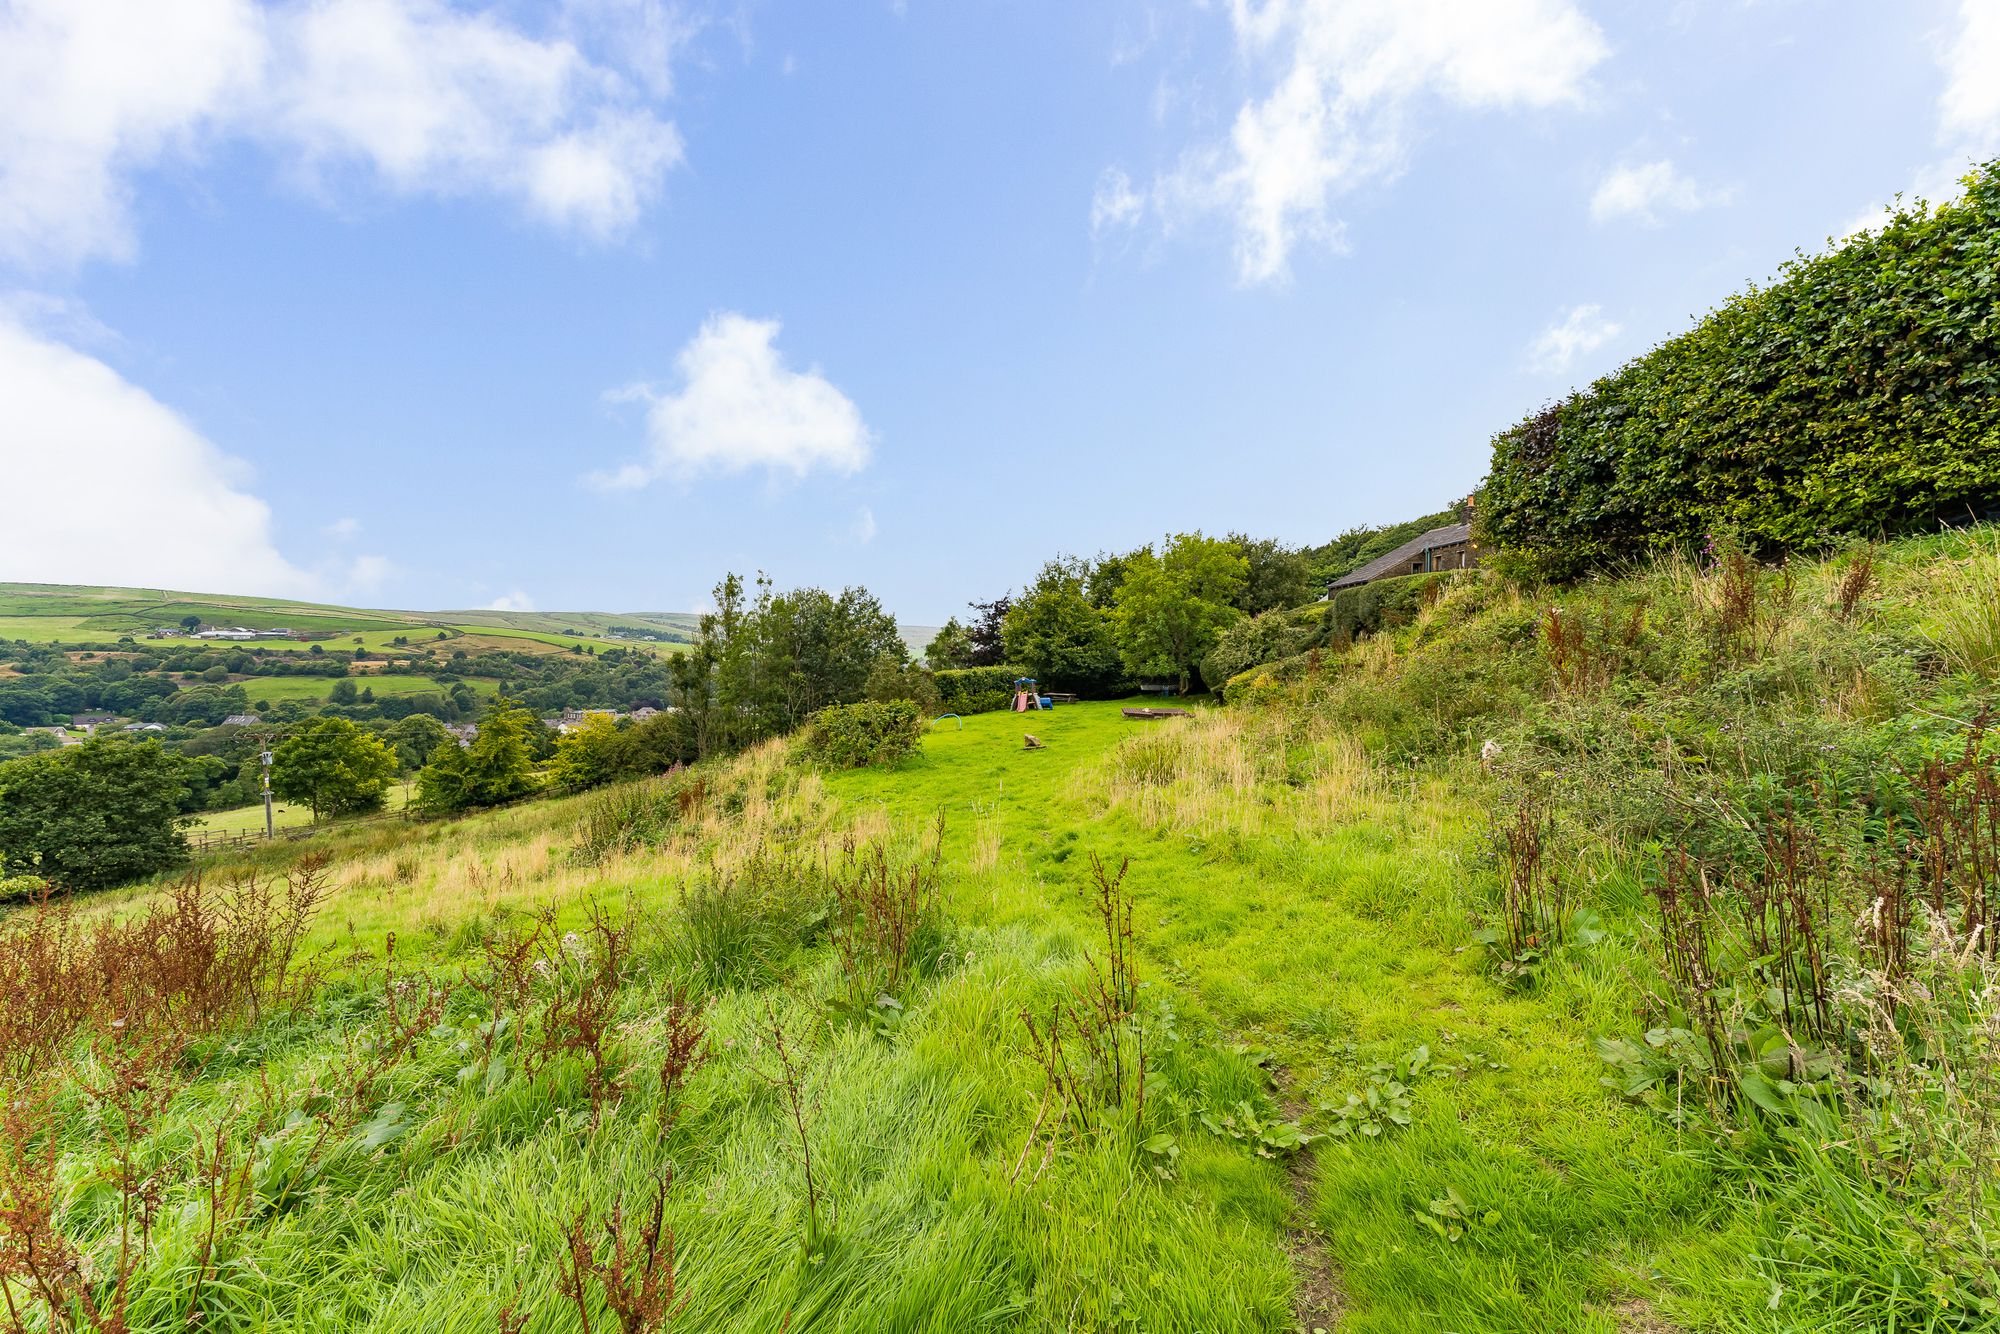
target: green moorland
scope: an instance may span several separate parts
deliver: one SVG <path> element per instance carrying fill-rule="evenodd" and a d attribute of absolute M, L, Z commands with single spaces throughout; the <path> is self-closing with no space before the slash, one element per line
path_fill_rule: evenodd
<path fill-rule="evenodd" d="M 10 1208 L 9 1292 L 23 1310 L 130 1329 L 621 1330 L 1686 1331 L 1966 1330 L 2000 1322 L 1994 1252 L 2000 1015 L 1990 940 L 2000 761 L 1978 719 L 2000 699 L 2000 544 L 1986 531 L 1765 568 L 1731 550 L 1549 595 L 1486 573 L 1445 580 L 1406 624 L 1248 672 L 1186 719 L 1129 722 L 1112 703 L 942 721 L 894 768 L 817 772 L 779 742 L 686 772 L 443 824 L 378 823 L 206 867 L 207 897 L 155 887 L 13 918 L 0 934 L 0 1062 L 12 1094 L 0 1131 L 0 1194 Z"/>
<path fill-rule="evenodd" d="M 175 628 L 190 614 L 212 624 L 285 629 L 322 637 L 333 648 L 359 644 L 375 652 L 392 648 L 397 637 L 418 641 L 443 633 L 448 639 L 473 641 L 453 646 L 523 651 L 568 650 L 572 645 L 641 647 L 667 652 L 691 635 L 697 618 L 687 613 L 595 613 L 472 611 L 419 612 L 359 609 L 294 600 L 133 588 L 14 583 L 0 583 L 0 639 L 45 643 L 108 645 L 125 636 L 144 637 L 157 630 Z M 308 649 L 306 641 L 256 641 L 264 650 Z M 208 642 L 174 634 L 148 643 L 180 647 Z M 658 642 L 646 642 L 640 631 L 663 635 Z"/>

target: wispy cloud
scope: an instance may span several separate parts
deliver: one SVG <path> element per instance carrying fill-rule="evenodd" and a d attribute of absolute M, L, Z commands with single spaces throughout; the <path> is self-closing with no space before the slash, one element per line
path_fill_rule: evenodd
<path fill-rule="evenodd" d="M 819 469 L 851 473 L 868 463 L 873 438 L 857 407 L 815 367 L 794 371 L 774 344 L 782 326 L 775 320 L 754 320 L 731 311 L 712 316 L 676 357 L 679 387 L 662 390 L 644 385 L 628 386 L 609 395 L 613 400 L 645 402 L 648 457 L 610 472 L 592 474 L 585 480 L 604 488 L 636 488 L 664 476 L 689 477 L 705 473 L 739 473 L 757 469 L 800 476 Z"/>
<path fill-rule="evenodd" d="M 487 610 L 510 612 L 530 612 L 534 610 L 533 600 L 527 594 L 517 588 L 487 603 Z"/>
<path fill-rule="evenodd" d="M 1622 326 L 1604 317 L 1600 305 L 1582 304 L 1573 307 L 1558 321 L 1542 331 L 1529 347 L 1531 364 L 1538 370 L 1553 373 L 1568 370 L 1577 359 L 1605 346 L 1622 331 Z"/>
<path fill-rule="evenodd" d="M 1145 210 L 1145 198 L 1135 189 L 1130 175 L 1118 167 L 1110 167 L 1101 172 L 1093 197 L 1090 214 L 1093 234 L 1129 227 L 1139 220 Z"/>
<path fill-rule="evenodd" d="M 1704 189 L 1677 168 L 1671 160 L 1664 160 L 1616 167 L 1605 176 L 1592 196 L 1589 209 L 1593 219 L 1600 222 L 1629 218 L 1652 226 L 1663 222 L 1663 214 L 1691 212 L 1728 201 L 1727 191 Z"/>
<path fill-rule="evenodd" d="M 1420 105 L 1428 101 L 1471 112 L 1580 104 L 1590 72 L 1609 52 L 1600 30 L 1569 0 L 1233 0 L 1228 8 L 1238 45 L 1267 88 L 1239 108 L 1226 142 L 1195 145 L 1145 193 L 1167 227 L 1185 216 L 1219 215 L 1232 225 L 1238 279 L 1248 284 L 1282 281 L 1301 245 L 1340 248 L 1344 231 L 1332 208 L 1340 194 L 1394 177 L 1403 167 Z M 1093 206 L 1093 221 L 1136 214 L 1114 191 L 1109 215 Z"/>

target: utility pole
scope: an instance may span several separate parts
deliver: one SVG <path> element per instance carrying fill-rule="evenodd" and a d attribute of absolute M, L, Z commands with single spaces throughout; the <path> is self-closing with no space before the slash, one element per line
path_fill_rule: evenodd
<path fill-rule="evenodd" d="M 273 798 L 271 782 L 271 767 L 274 753 L 266 747 L 260 754 L 262 769 L 262 792 L 266 821 L 266 836 L 268 840 L 274 837 L 273 816 Z"/>

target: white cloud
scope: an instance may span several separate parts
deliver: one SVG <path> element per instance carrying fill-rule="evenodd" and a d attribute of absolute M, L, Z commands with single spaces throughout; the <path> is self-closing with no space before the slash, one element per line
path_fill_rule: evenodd
<path fill-rule="evenodd" d="M 571 4 L 558 35 L 532 36 L 490 13 L 463 13 L 438 0 L 307 0 L 261 5 L 245 0 L 182 0 L 172 5 L 93 0 L 17 0 L 0 10 L 0 256 L 37 266 L 132 254 L 131 176 L 172 156 L 196 157 L 209 144 L 229 138 L 261 141 L 307 184 L 326 191 L 342 173 L 357 174 L 403 195 L 497 195 L 552 225 L 602 240 L 626 232 L 654 199 L 682 152 L 678 133 L 648 102 L 667 86 L 663 66 L 683 32 L 658 0 L 592 0 Z M 577 44 L 595 33 L 616 55 L 617 64 L 596 62 Z"/>
<path fill-rule="evenodd" d="M 1944 135 L 1974 153 L 1982 153 L 2000 145 L 2000 4 L 1993 0 L 1959 0 L 1959 25 L 1942 57 L 1947 81 L 1939 102 L 1940 125 Z"/>
<path fill-rule="evenodd" d="M 1108 229 L 1129 227 L 1139 220 L 1145 208 L 1145 198 L 1135 190 L 1130 176 L 1123 169 L 1112 167 L 1101 172 L 1093 197 L 1091 209 L 1091 224 L 1094 235 Z"/>
<path fill-rule="evenodd" d="M 1154 196 L 1169 223 L 1176 214 L 1220 214 L 1233 223 L 1238 275 L 1246 283 L 1282 280 L 1300 243 L 1339 246 L 1342 228 L 1331 212 L 1336 195 L 1397 174 L 1406 158 L 1407 122 L 1425 100 L 1468 111 L 1552 107 L 1581 101 L 1589 72 L 1609 51 L 1598 28 L 1568 0 L 1233 0 L 1229 9 L 1237 40 L 1253 67 L 1271 72 L 1270 89 L 1238 110 L 1227 145 L 1197 147 L 1155 185 Z"/>
<path fill-rule="evenodd" d="M 1571 308 L 1562 320 L 1544 330 L 1529 348 L 1532 364 L 1539 370 L 1556 373 L 1568 369 L 1578 357 L 1586 355 L 1607 344 L 1621 332 L 1622 326 L 1604 317 L 1600 305 L 1582 304 Z"/>
<path fill-rule="evenodd" d="M 532 600 L 525 592 L 515 589 L 493 600 L 487 604 L 486 610 L 516 612 L 529 612 L 534 610 Z"/>
<path fill-rule="evenodd" d="M 1906 193 L 1897 199 L 1898 205 L 1920 199 L 1936 205 L 1955 198 L 1962 192 L 1962 179 L 1973 164 L 2000 153 L 2000 0 L 1959 0 L 1955 24 L 1941 36 L 1938 57 L 1944 78 L 1937 102 L 1938 138 L 1946 155 L 1917 169 Z M 1837 242 L 1878 231 L 1894 214 L 1879 198 L 1860 211 L 1835 234 Z"/>
<path fill-rule="evenodd" d="M 1664 212 L 1691 212 L 1727 200 L 1724 191 L 1704 191 L 1668 159 L 1655 162 L 1617 167 L 1607 174 L 1592 196 L 1589 209 L 1593 219 L 1600 222 L 1629 217 L 1652 226 L 1660 224 Z"/>
<path fill-rule="evenodd" d="M 348 164 L 362 164 L 393 189 L 406 193 L 461 194 L 487 192 L 513 197 L 543 220 L 603 239 L 627 229 L 658 191 L 662 175 L 682 157 L 678 133 L 647 110 L 621 105 L 617 76 L 586 59 L 569 41 L 536 41 L 484 14 L 462 15 L 437 0 L 317 0 L 282 29 L 276 43 L 283 75 L 271 89 L 275 137 L 303 152 L 306 171 L 317 174 Z"/>
<path fill-rule="evenodd" d="M 265 42 L 259 14 L 247 0 L 189 0 L 171 5 L 94 3 L 89 0 L 15 0 L 0 11 L 0 254 L 32 262 L 67 263 L 91 254 L 122 258 L 131 252 L 128 170 L 196 146 L 260 78 Z"/>
<path fill-rule="evenodd" d="M 342 517 L 327 525 L 324 530 L 327 535 L 337 541 L 347 541 L 357 536 L 360 530 L 359 521 L 352 517 Z"/>
<path fill-rule="evenodd" d="M 370 592 L 379 588 L 399 571 L 393 561 L 382 555 L 362 555 L 354 558 L 348 565 L 341 579 L 342 586 L 355 592 Z"/>
<path fill-rule="evenodd" d="M 7 515 L 0 527 L 0 578 L 27 581 L 112 584 L 304 597 L 320 591 L 320 580 L 287 560 L 274 545 L 269 507 L 244 489 L 244 469 L 201 435 L 191 424 L 101 361 L 10 321 L 0 319 L 0 474 L 7 479 Z"/>
<path fill-rule="evenodd" d="M 675 359 L 681 386 L 664 392 L 642 384 L 614 392 L 611 398 L 647 402 L 648 460 L 589 478 L 594 484 L 615 488 L 637 487 L 663 476 L 687 477 L 706 472 L 736 473 L 759 468 L 802 476 L 817 468 L 850 473 L 866 465 L 873 439 L 856 406 L 815 367 L 802 372 L 791 370 L 774 344 L 781 327 L 777 320 L 754 320 L 730 311 L 710 317 Z"/>
<path fill-rule="evenodd" d="M 854 540 L 861 544 L 871 543 L 878 533 L 877 522 L 871 508 L 863 506 L 858 513 L 851 531 Z"/>

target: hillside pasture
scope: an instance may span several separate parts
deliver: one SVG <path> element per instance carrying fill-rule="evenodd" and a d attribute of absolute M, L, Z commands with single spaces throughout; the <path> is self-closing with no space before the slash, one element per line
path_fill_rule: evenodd
<path fill-rule="evenodd" d="M 376 697 L 445 694 L 451 687 L 427 677 L 360 673 L 344 678 L 295 676 L 251 677 L 238 680 L 251 702 L 287 700 L 326 700 L 335 681 L 350 680 L 358 689 L 372 689 Z M 489 679 L 466 678 L 465 682 L 482 698 L 491 698 L 498 690 L 497 683 Z"/>

